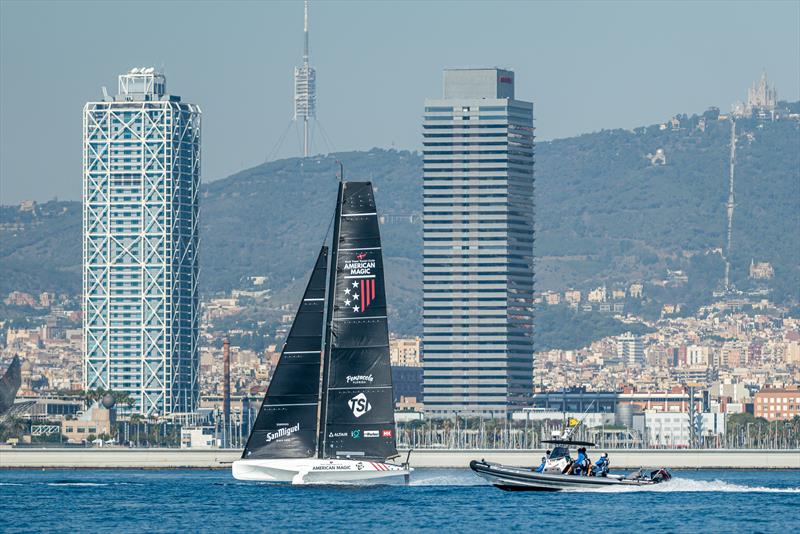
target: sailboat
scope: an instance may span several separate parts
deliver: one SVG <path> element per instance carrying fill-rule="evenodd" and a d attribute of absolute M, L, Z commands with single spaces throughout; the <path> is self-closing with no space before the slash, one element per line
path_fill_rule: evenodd
<path fill-rule="evenodd" d="M 371 182 L 340 182 L 333 226 L 332 246 L 321 248 L 273 376 L 261 405 L 241 458 L 233 463 L 232 472 L 235 479 L 303 483 L 345 482 L 410 475 L 408 460 L 402 464 L 390 463 L 397 456 L 383 265 L 378 219 Z"/>

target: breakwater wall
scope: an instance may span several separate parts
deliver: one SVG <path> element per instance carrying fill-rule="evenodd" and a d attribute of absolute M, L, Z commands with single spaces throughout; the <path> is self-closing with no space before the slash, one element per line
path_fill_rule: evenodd
<path fill-rule="evenodd" d="M 151 469 L 187 468 L 229 468 L 231 463 L 240 457 L 242 451 L 225 449 L 137 449 L 107 447 L 109 448 L 0 448 L 0 468 L 106 468 Z M 677 450 L 663 449 L 655 450 L 609 449 L 613 469 L 631 469 L 641 467 L 665 467 L 675 469 L 800 469 L 800 450 Z M 540 450 L 461 450 L 438 449 L 434 450 L 416 450 L 412 452 L 411 461 L 412 466 L 426 468 L 466 468 L 472 459 L 483 459 L 511 465 L 537 465 L 544 451 Z M 406 457 L 406 451 L 401 451 L 401 461 Z M 598 452 L 592 451 L 590 457 L 598 456 Z"/>

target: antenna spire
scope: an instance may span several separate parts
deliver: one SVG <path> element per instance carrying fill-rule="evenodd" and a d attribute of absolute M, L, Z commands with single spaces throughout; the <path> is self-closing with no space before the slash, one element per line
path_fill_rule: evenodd
<path fill-rule="evenodd" d="M 730 158 L 729 165 L 729 194 L 728 201 L 726 205 L 727 217 L 727 235 L 725 255 L 725 265 L 724 288 L 727 293 L 733 289 L 730 282 L 730 266 L 731 258 L 733 219 L 735 205 L 734 186 L 734 177 L 736 154 L 736 121 L 732 114 L 731 120 Z"/>
<path fill-rule="evenodd" d="M 304 65 L 308 65 L 309 61 L 309 35 L 308 14 L 308 10 L 309 4 L 308 0 L 305 0 L 304 5 L 304 52 L 303 57 Z"/>

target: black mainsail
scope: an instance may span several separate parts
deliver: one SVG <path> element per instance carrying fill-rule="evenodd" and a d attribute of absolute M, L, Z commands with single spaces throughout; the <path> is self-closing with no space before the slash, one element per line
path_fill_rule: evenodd
<path fill-rule="evenodd" d="M 328 255 L 328 248 L 323 246 L 320 252 L 272 378 L 242 456 L 247 459 L 282 458 L 305 458 L 315 456 L 317 443 L 320 370 Z"/>
<path fill-rule="evenodd" d="M 323 458 L 346 457 L 384 460 L 396 455 L 395 431 L 383 262 L 378 220 L 372 185 L 368 182 L 341 182 L 339 188 L 332 246 L 327 299 L 326 337 L 323 362 L 321 412 L 318 457 Z"/>

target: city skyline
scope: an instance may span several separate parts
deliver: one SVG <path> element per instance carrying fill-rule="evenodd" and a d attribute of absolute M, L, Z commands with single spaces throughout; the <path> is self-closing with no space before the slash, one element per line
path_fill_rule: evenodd
<path fill-rule="evenodd" d="M 797 19 L 798 5 L 789 3 L 771 4 L 770 27 L 749 23 L 764 12 L 759 4 L 737 4 L 735 9 L 719 10 L 714 3 L 627 9 L 630 4 L 513 4 L 522 15 L 501 23 L 508 28 L 502 41 L 477 44 L 439 28 L 442 17 L 497 23 L 509 4 L 469 4 L 454 13 L 444 4 L 365 4 L 329 3 L 312 4 L 314 33 L 312 37 L 320 105 L 319 118 L 339 151 L 377 146 L 419 149 L 416 102 L 438 90 L 437 71 L 446 66 L 496 65 L 523 73 L 517 85 L 543 105 L 537 119 L 539 139 L 559 138 L 609 127 L 631 127 L 655 122 L 678 112 L 699 112 L 713 104 L 724 110 L 745 96 L 742 91 L 764 69 L 779 89 L 778 99 L 797 100 L 800 86 L 794 65 L 800 64 L 800 33 L 791 22 Z M 34 16 L 36 7 L 7 1 L 2 6 L 0 106 L 4 118 L 0 140 L 0 204 L 12 204 L 24 199 L 79 198 L 79 162 L 75 157 L 74 115 L 87 94 L 111 83 L 108 74 L 142 64 L 162 65 L 188 98 L 201 104 L 211 121 L 206 121 L 204 181 L 211 181 L 263 162 L 292 118 L 292 68 L 302 60 L 302 2 L 259 4 L 201 4 L 188 13 L 179 2 L 160 7 L 176 16 L 225 21 L 235 18 L 240 30 L 222 41 L 207 23 L 186 26 L 211 36 L 193 53 L 182 28 L 164 27 L 157 44 L 122 38 L 127 33 L 116 26 L 90 60 L 74 63 L 63 54 L 77 54 L 85 42 L 62 34 L 65 24 L 52 25 L 47 18 L 35 26 L 23 24 Z M 90 10 L 91 3 L 48 4 L 56 21 L 82 15 L 97 32 L 108 32 L 102 21 L 127 7 L 121 2 Z M 65 104 L 47 114 L 48 130 L 35 129 L 44 111 L 25 104 L 47 97 L 52 78 L 59 78 L 58 100 Z M 52 147 L 50 159 L 31 158 L 27 152 L 33 135 Z M 357 103 L 369 116 L 385 117 L 367 128 L 346 112 Z M 405 43 L 401 29 L 419 27 L 419 38 Z M 288 141 L 277 157 L 299 154 L 299 147 Z M 342 37 L 341 30 L 357 19 L 367 21 Z M 126 11 L 132 29 L 145 13 Z M 569 21 L 563 34 L 553 33 L 558 21 Z M 396 104 L 389 109 L 381 106 L 388 95 Z M 614 84 L 594 84 L 595 79 L 614 79 Z M 383 22 L 388 16 L 399 23 L 387 28 Z M 230 130 L 243 132 L 235 141 L 227 134 Z M 690 54 L 688 49 L 702 47 L 704 54 Z M 50 39 L 59 39 L 59 47 L 46 46 Z M 499 57 L 508 57 L 507 64 L 499 65 Z M 435 57 L 423 51 L 436 48 Z M 254 29 L 265 24 L 269 32 Z M 422 80 L 409 86 L 408 79 Z"/>
<path fill-rule="evenodd" d="M 568 504 L 579 496 L 587 530 L 782 531 L 800 491 L 800 1 L 461 0 L 0 0 L 0 497 L 11 532 L 160 531 L 302 530 L 339 530 L 433 532 L 442 521 L 478 532 L 510 529 L 561 532 L 576 514 Z"/>

